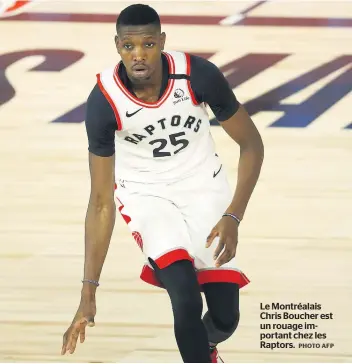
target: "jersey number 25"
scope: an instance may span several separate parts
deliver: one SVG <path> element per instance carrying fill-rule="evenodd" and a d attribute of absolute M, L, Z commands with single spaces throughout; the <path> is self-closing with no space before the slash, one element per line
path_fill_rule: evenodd
<path fill-rule="evenodd" d="M 177 146 L 180 145 L 180 147 L 173 152 L 173 154 L 177 154 L 178 153 L 183 149 L 187 147 L 189 143 L 189 141 L 185 139 L 180 139 L 178 138 L 186 134 L 184 133 L 186 132 L 178 132 L 180 133 L 176 133 L 169 135 L 169 138 L 170 142 L 173 146 Z M 171 156 L 171 152 L 161 151 L 167 146 L 168 140 L 166 139 L 156 139 L 154 140 L 149 142 L 149 144 L 153 145 L 157 143 L 160 143 L 160 145 L 156 147 L 153 151 L 153 156 L 156 157 L 162 157 Z"/>

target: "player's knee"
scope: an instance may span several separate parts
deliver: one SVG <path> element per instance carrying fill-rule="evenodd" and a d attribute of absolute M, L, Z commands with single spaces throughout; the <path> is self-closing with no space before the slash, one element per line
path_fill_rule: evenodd
<path fill-rule="evenodd" d="M 224 327 L 225 331 L 227 331 L 233 333 L 237 328 L 239 323 L 240 317 L 240 312 L 236 310 L 236 311 L 233 312 L 232 320 L 229 320 L 229 322 L 224 323 Z"/>
<path fill-rule="evenodd" d="M 187 326 L 192 325 L 195 320 L 197 321 L 201 319 L 203 308 L 203 304 L 202 299 L 200 293 L 199 295 L 195 292 L 183 292 L 172 300 L 172 304 L 175 318 L 175 322 L 181 325 Z"/>
<path fill-rule="evenodd" d="M 193 325 L 194 320 L 200 320 L 202 315 L 203 305 L 200 289 L 194 270 L 192 263 L 187 260 L 178 261 L 163 269 L 158 268 L 154 261 L 150 260 L 151 264 L 154 268 L 160 280 L 167 290 L 170 297 L 176 324 L 181 324 L 186 326 Z"/>
<path fill-rule="evenodd" d="M 209 312 L 206 313 L 203 318 L 203 321 L 208 333 L 209 342 L 216 343 L 220 343 L 226 340 L 232 336 L 237 329 L 240 317 L 239 311 L 231 311 L 234 313 L 230 316 L 226 316 L 228 317 L 224 320 L 219 320 L 219 317 L 216 318 L 211 316 Z"/>
<path fill-rule="evenodd" d="M 240 319 L 240 312 L 236 310 L 234 314 L 234 322 L 233 320 L 234 324 L 233 325 L 235 331 L 237 329 Z"/>
<path fill-rule="evenodd" d="M 220 330 L 225 332 L 229 332 L 233 333 L 237 328 L 239 323 L 240 317 L 240 313 L 238 310 L 234 310 L 230 312 L 225 313 L 224 311 L 222 315 L 215 316 L 212 318 L 215 326 Z"/>

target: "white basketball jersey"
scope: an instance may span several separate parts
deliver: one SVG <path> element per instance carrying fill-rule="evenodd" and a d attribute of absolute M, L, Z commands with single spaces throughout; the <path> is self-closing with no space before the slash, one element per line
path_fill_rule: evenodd
<path fill-rule="evenodd" d="M 176 181 L 195 173 L 197 168 L 202 166 L 208 158 L 212 158 L 215 153 L 213 140 L 210 131 L 209 117 L 204 104 L 197 104 L 189 82 L 190 70 L 190 60 L 189 55 L 179 52 L 164 52 L 169 64 L 169 72 L 171 76 L 163 96 L 156 103 L 148 103 L 140 100 L 129 92 L 118 77 L 118 65 L 97 75 L 99 85 L 108 100 L 114 111 L 118 126 L 115 138 L 115 153 L 116 163 L 115 174 L 117 179 L 148 183 Z"/>

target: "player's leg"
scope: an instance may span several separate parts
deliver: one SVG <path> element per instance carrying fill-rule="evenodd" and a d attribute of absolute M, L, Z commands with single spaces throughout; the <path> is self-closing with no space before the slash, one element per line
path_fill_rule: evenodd
<path fill-rule="evenodd" d="M 220 282 L 213 283 L 207 283 L 203 285 L 203 289 L 207 304 L 208 310 L 203 317 L 203 321 L 207 331 L 209 343 L 214 359 L 218 356 L 216 348 L 216 345 L 229 339 L 234 333 L 238 326 L 240 317 L 239 302 L 239 285 L 234 283 Z M 220 361 L 219 359 L 215 361 Z"/>
<path fill-rule="evenodd" d="M 172 307 L 174 318 L 174 330 L 177 344 L 183 361 L 187 363 L 205 363 L 211 361 L 207 332 L 202 321 L 203 303 L 197 277 L 192 262 L 186 260 L 182 260 L 174 263 L 165 268 L 161 269 L 153 262 L 151 262 L 158 278 L 168 292 Z"/>

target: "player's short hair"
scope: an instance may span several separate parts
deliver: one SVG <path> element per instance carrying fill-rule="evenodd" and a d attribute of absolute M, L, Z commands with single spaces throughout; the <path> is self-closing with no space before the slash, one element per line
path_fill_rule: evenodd
<path fill-rule="evenodd" d="M 119 15 L 116 22 L 116 28 L 117 34 L 122 26 L 132 26 L 149 25 L 151 24 L 156 26 L 161 31 L 161 27 L 160 18 L 157 12 L 151 7 L 147 5 L 141 4 L 134 4 L 125 8 Z"/>

